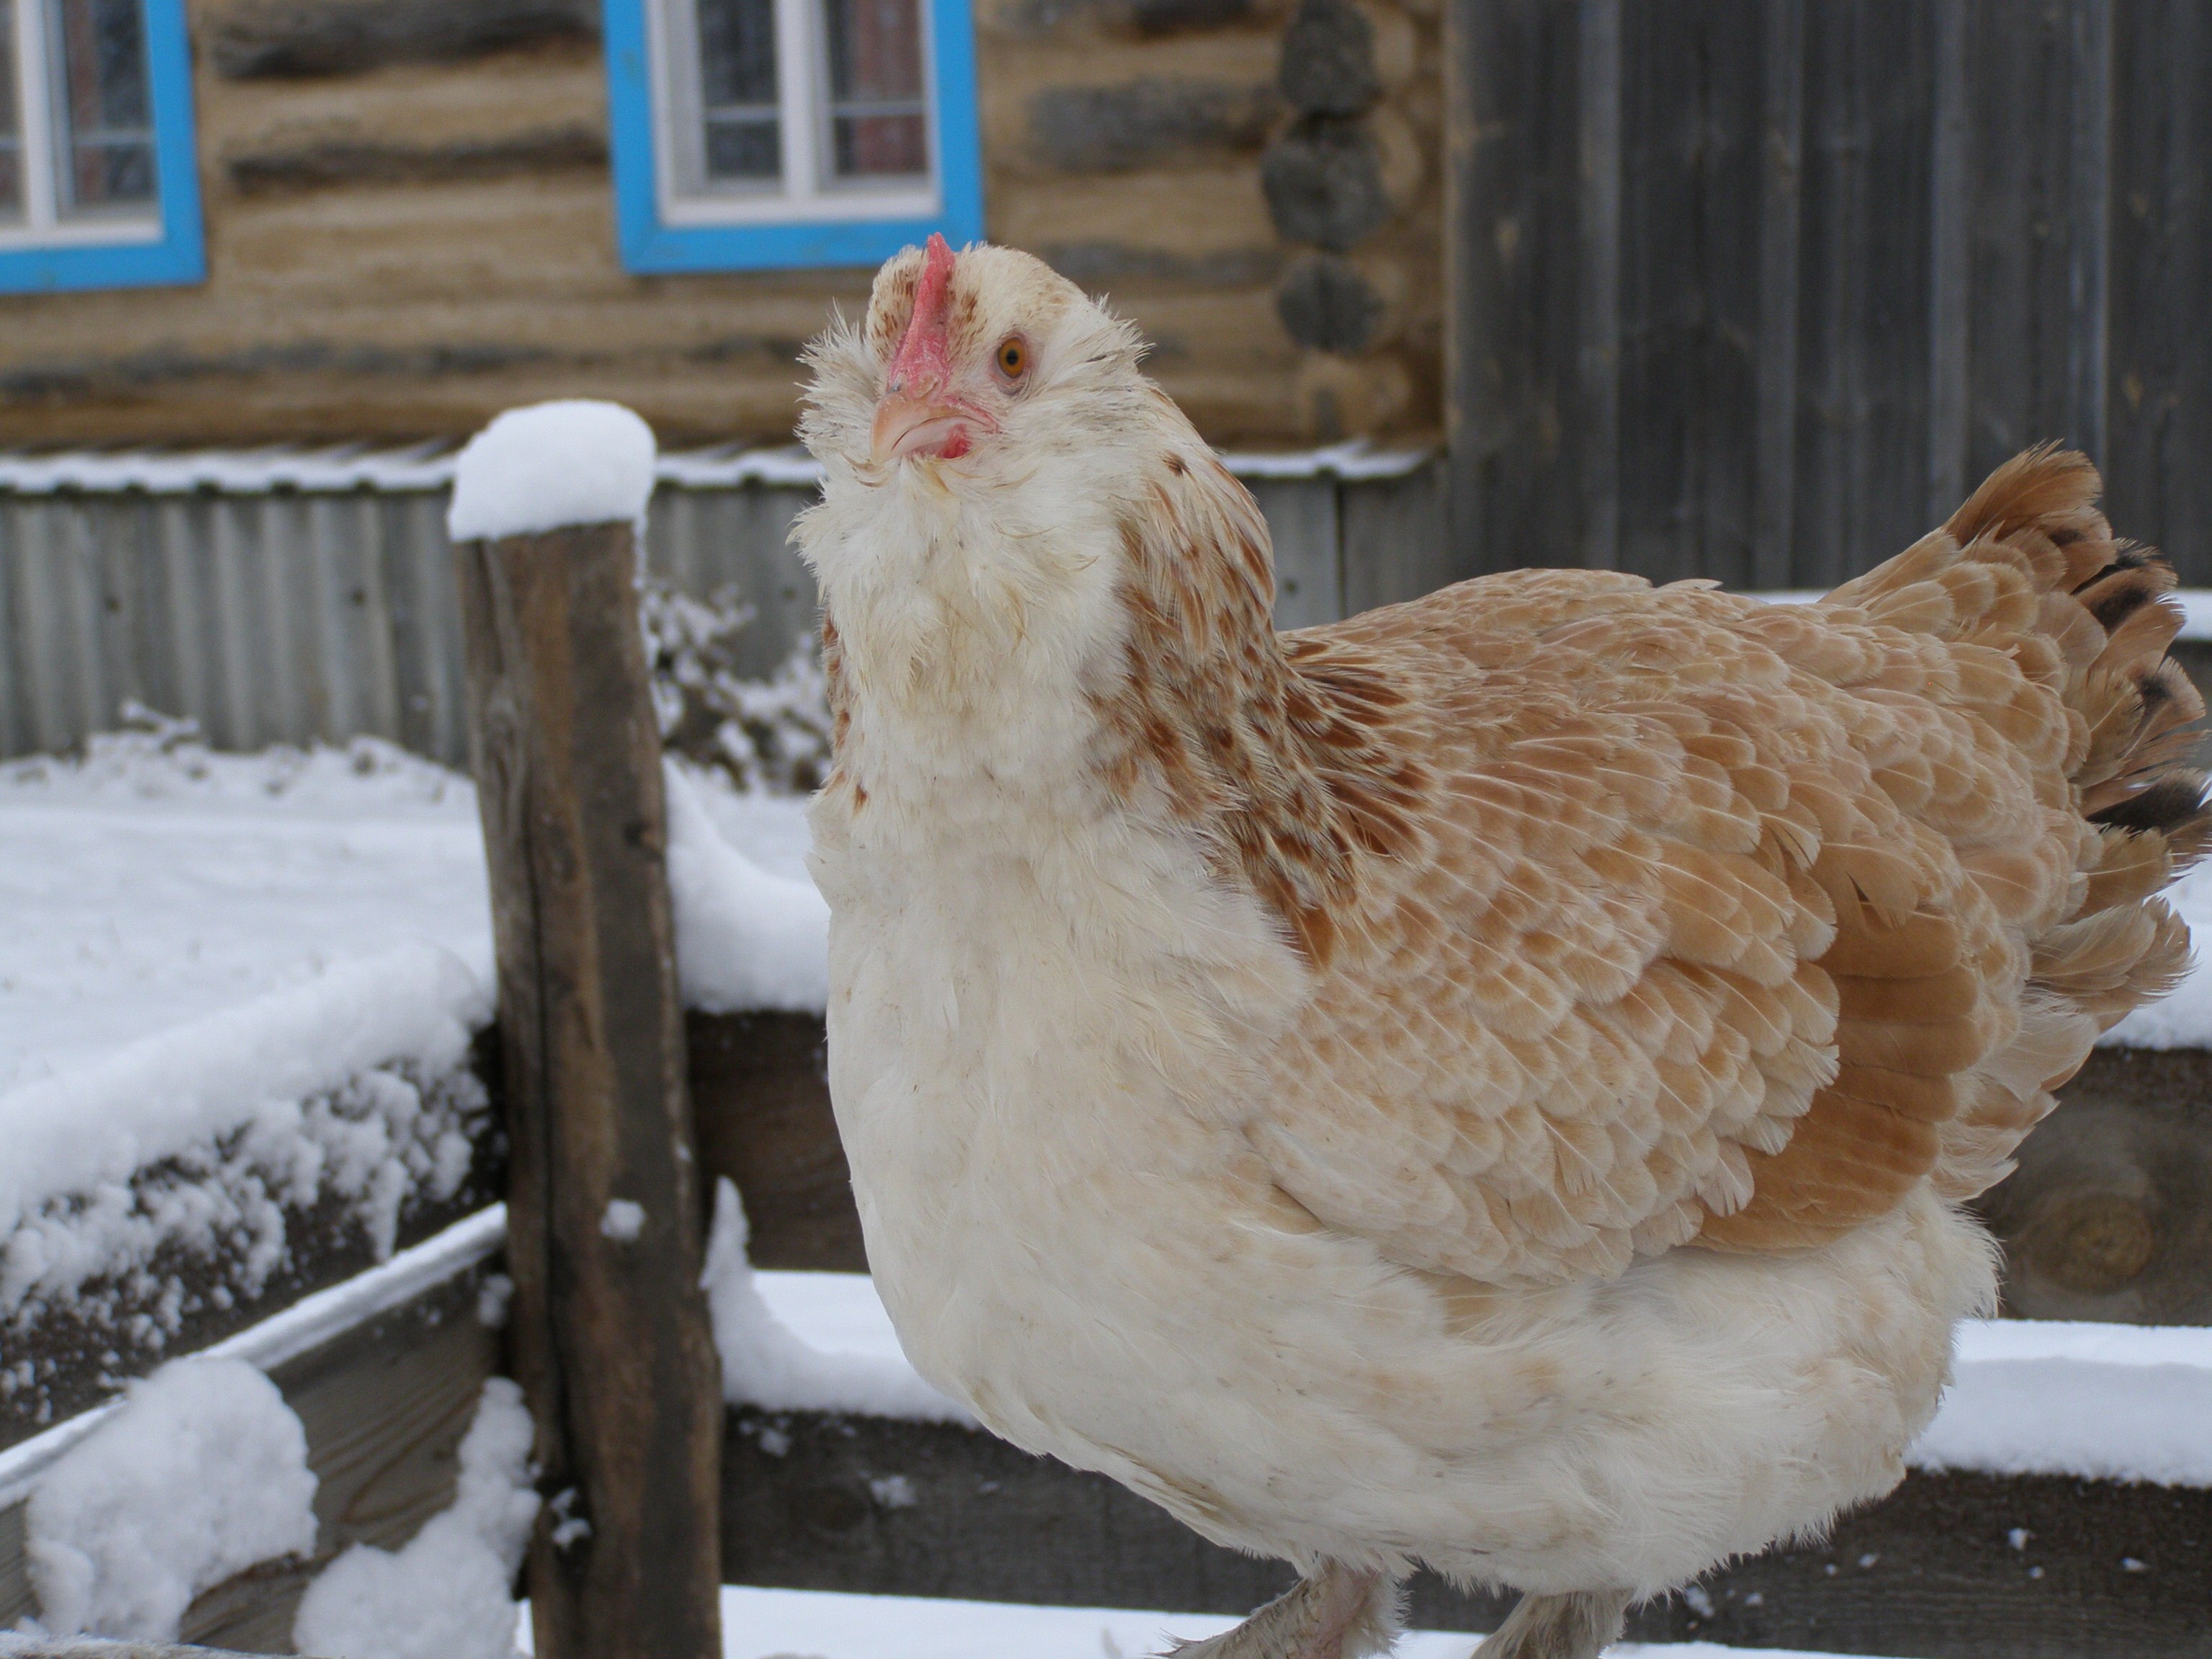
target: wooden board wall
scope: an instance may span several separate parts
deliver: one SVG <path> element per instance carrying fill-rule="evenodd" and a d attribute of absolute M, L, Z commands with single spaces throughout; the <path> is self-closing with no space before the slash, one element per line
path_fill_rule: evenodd
<path fill-rule="evenodd" d="M 2191 585 L 2212 576 L 2212 349 L 2199 322 L 2212 301 L 2212 21 L 2192 0 L 1729 0 L 1684 7 L 1644 0 L 1450 0 L 1451 419 L 1455 537 L 1471 568 L 1571 562 L 1768 587 L 1826 587 L 1907 545 L 1994 465 L 2030 443 L 2057 438 L 2086 448 L 2108 471 L 2111 514 L 2122 533 L 2165 547 Z"/>

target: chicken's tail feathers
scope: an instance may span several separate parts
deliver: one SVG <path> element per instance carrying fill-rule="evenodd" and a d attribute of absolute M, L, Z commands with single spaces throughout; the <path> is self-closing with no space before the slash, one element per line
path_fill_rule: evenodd
<path fill-rule="evenodd" d="M 2183 763 L 2199 742 L 2204 701 L 2168 649 L 2186 621 L 2172 568 L 2159 552 L 2118 539 L 2097 503 L 2101 480 L 2086 455 L 2047 445 L 2022 453 L 1994 471 L 1942 528 L 1905 553 L 1829 594 L 1825 603 L 1863 607 L 1875 620 L 1962 644 L 1988 644 L 2014 658 L 2028 678 L 2056 692 L 2069 717 L 2066 732 L 2033 732 L 2030 710 L 2018 710 L 2021 738 L 2063 738 L 2063 770 L 2083 818 L 2096 828 L 2104 857 L 2091 868 L 2079 915 L 2143 902 L 2212 849 L 2212 816 L 2204 775 Z"/>
<path fill-rule="evenodd" d="M 2004 736 L 2031 764 L 2045 807 L 2075 817 L 2074 869 L 2061 907 L 2025 921 L 2030 961 L 2018 1037 L 1983 1068 L 2010 1074 L 1946 1127 L 1939 1184 L 1959 1196 L 1978 1190 L 2008 1169 L 2010 1149 L 2085 1055 L 2090 1039 L 2175 986 L 2190 968 L 2188 929 L 2159 893 L 2212 848 L 2206 777 L 2184 763 L 2197 744 L 2204 702 L 2168 650 L 2185 620 L 2172 568 L 2158 553 L 2118 540 L 2097 504 L 2101 481 L 2087 456 L 2047 446 L 2019 455 L 1993 473 L 1941 530 L 1823 601 L 1862 609 L 1874 620 L 1949 642 L 1960 707 Z"/>

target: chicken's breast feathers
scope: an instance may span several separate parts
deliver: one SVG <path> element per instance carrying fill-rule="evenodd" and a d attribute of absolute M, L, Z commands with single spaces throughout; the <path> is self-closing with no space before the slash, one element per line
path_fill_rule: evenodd
<path fill-rule="evenodd" d="M 1687 1243 L 1776 1251 L 1819 1243 L 1890 1211 L 1921 1182 L 1961 1198 L 1990 1184 L 2099 1033 L 2179 976 L 2187 934 L 2155 893 L 2207 841 L 2202 780 L 2171 768 L 2176 732 L 2203 708 L 2164 653 L 2177 624 L 2165 565 L 2112 541 L 2085 459 L 2041 452 L 2002 469 L 1944 529 L 1814 606 L 1772 606 L 1691 583 L 1658 589 L 1621 574 L 1529 570 L 1484 578 L 1258 649 L 1271 597 L 1262 526 L 1244 493 L 1202 453 L 1174 452 L 1128 521 L 1127 673 L 1100 698 L 1103 774 L 1121 795 L 1200 835 L 1218 871 L 1271 907 L 1314 972 L 1310 1000 L 1225 1104 L 1292 1199 L 1407 1265 L 1495 1282 L 1617 1273 L 1634 1256 Z"/>

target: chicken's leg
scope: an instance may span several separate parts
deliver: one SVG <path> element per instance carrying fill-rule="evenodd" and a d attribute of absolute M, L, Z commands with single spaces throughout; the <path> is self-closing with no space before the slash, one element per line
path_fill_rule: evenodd
<path fill-rule="evenodd" d="M 1553 1595 L 1524 1595 L 1504 1625 L 1479 1645 L 1476 1659 L 1594 1659 L 1620 1635 L 1631 1595 L 1624 1591 L 1598 1591 Z"/>
<path fill-rule="evenodd" d="M 1381 1574 L 1324 1560 L 1297 1584 L 1230 1631 L 1214 1638 L 1175 1645 L 1167 1659 L 1364 1659 L 1388 1652 L 1400 1630 L 1398 1585 Z"/>

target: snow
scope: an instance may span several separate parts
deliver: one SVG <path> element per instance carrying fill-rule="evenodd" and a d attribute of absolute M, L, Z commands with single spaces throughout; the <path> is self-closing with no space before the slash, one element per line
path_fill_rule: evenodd
<path fill-rule="evenodd" d="M 356 444 L 322 447 L 278 446 L 241 450 L 0 451 L 0 490 L 38 496 L 66 490 L 108 495 L 127 490 L 163 495 L 200 493 L 263 494 L 279 489 L 330 494 L 366 489 L 391 493 L 424 493 L 451 487 L 457 456 L 436 441 L 382 451 Z M 819 463 L 798 445 L 762 447 L 729 444 L 660 454 L 653 468 L 658 482 L 690 489 L 732 489 L 750 484 L 796 489 L 817 488 L 823 475 Z M 1352 480 L 1403 477 L 1434 459 L 1433 450 L 1383 450 L 1357 440 L 1313 450 L 1223 453 L 1224 464 L 1239 477 L 1264 479 L 1338 477 Z"/>
<path fill-rule="evenodd" d="M 575 525 L 621 521 L 641 524 L 654 483 L 655 440 L 643 419 L 618 404 L 568 398 L 503 411 L 466 444 L 458 459 L 447 529 L 455 542 L 534 533 Z"/>
<path fill-rule="evenodd" d="M 2051 1474 L 2212 1487 L 2212 1328 L 2153 1328 L 2070 1322 L 1970 1322 L 1960 1328 L 1955 1347 L 1954 1381 L 1935 1421 L 1912 1449 L 1910 1461 L 1925 1468 L 1966 1468 L 1996 1474 Z"/>
<path fill-rule="evenodd" d="M 820 1011 L 826 1006 L 828 907 L 811 881 L 775 875 L 749 859 L 723 836 L 684 770 L 670 762 L 665 768 L 668 829 L 668 875 L 674 912 L 677 955 L 685 1006 L 710 1013 L 771 1008 Z"/>
<path fill-rule="evenodd" d="M 645 1209 L 634 1200 L 616 1198 L 609 1201 L 601 1221 L 601 1233 L 611 1240 L 620 1243 L 635 1242 L 641 1234 L 646 1218 Z"/>
<path fill-rule="evenodd" d="M 1197 1639 L 1227 1630 L 1238 1621 L 1231 1616 L 1134 1610 L 1020 1605 L 946 1599 L 724 1586 L 720 1606 L 725 1659 L 1133 1659 L 1166 1652 L 1174 1638 Z M 1607 1659 L 1823 1659 L 1823 1656 L 1693 1643 L 1656 1644 L 1627 1643 L 1607 1649 Z M 1469 1659 L 1470 1638 L 1462 1632 L 1409 1632 L 1393 1650 L 1394 1659 Z M 518 1640 L 527 1651 L 532 1644 L 526 1603 Z"/>
<path fill-rule="evenodd" d="M 378 742 L 240 757 L 210 753 L 184 725 L 147 718 L 140 729 L 96 738 L 82 762 L 35 758 L 0 768 L 0 1328 L 18 1337 L 49 1310 L 66 1304 L 143 1368 L 205 1296 L 253 1297 L 286 1257 L 287 1212 L 336 1196 L 382 1255 L 410 1206 L 457 1192 L 488 1102 L 465 1060 L 471 1035 L 491 1016 L 494 985 L 487 886 L 474 793 L 467 780 Z M 757 987 L 773 1006 L 823 1006 L 825 914 L 805 873 L 804 803 L 745 796 L 709 778 L 687 793 L 684 903 L 714 920 L 678 913 L 726 1007 Z M 44 1388 L 14 1356 L 0 1370 L 0 1394 L 20 1419 L 46 1410 Z M 179 1253 L 219 1267 L 219 1290 L 185 1283 Z M 746 894 L 770 906 L 764 926 L 746 912 Z"/>
<path fill-rule="evenodd" d="M 487 1381 L 473 1422 L 460 1447 L 458 1487 L 453 1505 L 435 1516 L 398 1553 L 358 1544 L 339 1557 L 310 1584 L 295 1620 L 295 1641 L 299 1650 L 333 1659 L 509 1659 L 518 1614 L 510 1590 L 539 1507 L 529 1464 L 535 1429 L 520 1387 L 507 1378 Z"/>
<path fill-rule="evenodd" d="M 2100 1046 L 2159 1049 L 2212 1047 L 2212 973 L 2203 972 L 2203 964 L 2212 934 L 2212 862 L 2192 870 L 2168 890 L 2167 897 L 2191 930 L 2197 968 L 2164 1000 L 2131 1012 L 2100 1040 Z"/>
<path fill-rule="evenodd" d="M 707 1291 L 726 1401 L 771 1411 L 812 1409 L 915 1419 L 973 1423 L 969 1413 L 928 1385 L 904 1358 L 869 1278 L 823 1273 L 757 1275 L 746 1260 L 747 1222 L 734 1184 L 726 1178 L 718 1181 L 714 1213 L 701 1284 Z M 762 1279 L 782 1281 L 775 1304 L 762 1292 Z"/>
<path fill-rule="evenodd" d="M 237 1359 L 268 1371 L 396 1307 L 477 1265 L 501 1247 L 505 1234 L 505 1206 L 493 1205 L 364 1273 L 301 1298 L 274 1315 L 210 1346 L 199 1357 L 210 1359 Z M 125 1407 L 118 1399 L 77 1414 L 31 1438 L 0 1450 L 0 1509 L 22 1499 L 55 1464 Z M 501 1274 L 487 1277 L 486 1292 L 496 1283 L 513 1288 Z M 495 1311 L 504 1317 L 504 1293 L 495 1295 Z M 488 1310 L 480 1298 L 479 1318 Z"/>
<path fill-rule="evenodd" d="M 490 1018 L 488 984 L 438 945 L 421 942 L 332 967 L 307 984 L 267 994 L 162 1035 L 125 1044 L 101 1059 L 0 1095 L 10 1156 L 0 1168 L 0 1228 L 15 1229 L 41 1198 L 122 1183 L 143 1168 L 243 1128 L 257 1160 L 273 1169 L 305 1155 L 289 1143 L 306 1134 L 322 1155 L 297 1173 L 311 1183 L 330 1174 L 325 1160 L 346 1155 L 343 1129 L 318 1134 L 308 1121 L 312 1097 L 364 1080 L 377 1068 L 409 1062 L 426 1077 L 443 1077 L 463 1064 L 471 1030 Z M 0 1275 L 0 1305 L 11 1305 L 44 1275 L 16 1255 L 20 1235 Z M 401 1116 L 420 1109 L 420 1100 L 390 1103 Z M 382 1145 L 370 1144 L 362 1154 L 381 1164 Z M 468 1148 L 462 1143 L 453 1184 L 465 1166 Z M 283 1145 L 252 1146 L 257 1134 Z"/>
<path fill-rule="evenodd" d="M 53 1631 L 173 1641 L 185 1608 L 199 1592 L 262 1560 L 313 1551 L 317 1529 L 312 1505 L 318 1481 L 307 1468 L 307 1438 L 299 1420 L 264 1374 L 240 1359 L 198 1357 L 172 1363 L 131 1386 L 120 1408 L 51 1469 L 31 1498 L 27 1517 L 27 1553 L 46 1625 Z"/>
<path fill-rule="evenodd" d="M 440 946 L 483 977 L 489 972 L 489 913 L 474 793 L 465 779 L 374 738 L 305 751 L 280 747 L 251 756 L 210 752 L 181 722 L 148 721 L 146 728 L 94 738 L 82 762 L 35 758 L 0 764 L 0 910 L 11 922 L 0 934 L 0 1095 L 265 993 L 311 981 L 334 964 L 422 942 Z"/>

